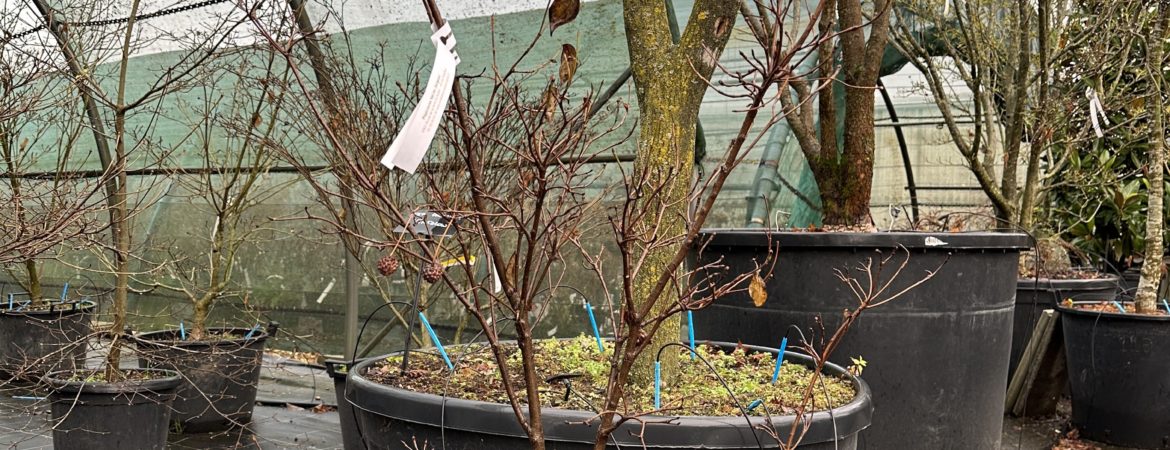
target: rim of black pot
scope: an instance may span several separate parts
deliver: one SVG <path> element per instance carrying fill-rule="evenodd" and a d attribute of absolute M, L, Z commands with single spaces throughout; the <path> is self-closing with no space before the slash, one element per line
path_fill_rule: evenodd
<path fill-rule="evenodd" d="M 364 377 L 364 372 L 375 363 L 401 352 L 397 352 L 361 361 L 350 369 L 345 397 L 354 407 L 370 413 L 414 423 L 456 430 L 508 437 L 527 438 L 517 423 L 511 406 L 507 404 L 443 397 L 436 394 L 414 392 L 373 382 Z M 673 419 L 668 423 L 640 423 L 628 421 L 610 435 L 621 445 L 641 445 L 640 435 L 656 446 L 668 447 L 737 448 L 758 446 L 753 433 L 765 444 L 772 440 L 767 433 L 755 427 L 766 424 L 764 416 L 750 416 L 751 428 L 747 426 L 748 420 L 741 416 L 646 416 Z M 872 394 L 867 383 L 835 364 L 826 363 L 825 373 L 847 376 L 857 389 L 856 397 L 847 404 L 829 411 L 819 411 L 809 414 L 812 425 L 804 436 L 803 443 L 827 442 L 850 436 L 870 426 L 873 411 Z M 592 443 L 596 432 L 597 414 L 591 411 L 542 408 L 546 439 L 557 442 Z M 776 430 L 788 430 L 795 419 L 794 415 L 773 414 L 770 419 Z M 786 351 L 785 362 L 797 362 L 809 367 L 813 361 L 810 356 Z M 775 353 L 775 349 L 760 346 L 742 345 L 746 349 Z M 738 344 L 722 342 L 703 342 L 725 348 L 735 348 Z M 350 395 L 354 389 L 363 389 L 365 395 Z M 441 423 L 439 414 L 446 405 Z M 393 416 L 385 415 L 392 410 Z"/>
<path fill-rule="evenodd" d="M 67 314 L 85 312 L 93 309 L 97 306 L 96 302 L 88 299 L 78 300 L 67 300 L 63 301 L 53 298 L 48 298 L 50 309 L 28 310 L 21 310 L 9 309 L 6 303 L 0 305 L 0 316 L 8 315 L 13 316 L 48 315 Z"/>
<path fill-rule="evenodd" d="M 182 376 L 174 370 L 134 368 L 131 369 L 121 369 L 122 372 L 144 372 L 157 374 L 157 377 L 144 380 L 127 380 L 116 382 L 98 382 L 71 380 L 60 377 L 66 374 L 84 373 L 91 374 L 97 372 L 93 370 L 64 370 L 51 372 L 43 376 L 42 380 L 56 392 L 81 392 L 87 394 L 115 394 L 131 392 L 162 391 L 176 388 L 182 381 Z"/>
<path fill-rule="evenodd" d="M 349 368 L 353 367 L 370 358 L 359 358 L 353 361 L 342 359 L 327 359 L 323 361 L 327 374 L 334 379 L 343 379 L 347 377 Z"/>
<path fill-rule="evenodd" d="M 1095 287 L 1099 285 L 1101 287 L 1120 286 L 1120 277 L 1115 274 L 1106 274 L 1098 273 L 1098 278 L 1079 278 L 1071 279 L 1036 277 L 1017 278 L 1017 284 L 1021 287 L 1031 287 L 1037 284 L 1042 288 L 1049 286 L 1058 286 L 1063 289 L 1070 287 L 1074 289 L 1079 288 L 1084 286 Z"/>
<path fill-rule="evenodd" d="M 246 338 L 242 336 L 232 339 L 200 340 L 181 339 L 181 329 L 169 329 L 153 331 L 130 336 L 136 345 L 158 346 L 188 348 L 205 347 L 212 347 L 226 345 L 245 345 L 266 340 L 269 336 L 266 329 L 262 328 L 226 327 L 212 327 L 207 329 L 208 332 L 218 332 L 222 334 L 226 332 L 245 335 L 249 332 L 255 330 L 252 337 Z"/>
<path fill-rule="evenodd" d="M 989 249 L 1022 250 L 1033 247 L 1031 237 L 1021 232 L 933 232 L 899 231 L 880 232 L 790 231 L 750 228 L 708 228 L 701 230 L 695 242 L 696 246 L 749 247 L 770 246 L 791 247 L 836 247 L 855 246 L 862 247 L 946 250 L 955 249 Z"/>
<path fill-rule="evenodd" d="M 1108 301 L 1073 301 L 1074 308 L 1067 306 L 1064 301 L 1055 305 L 1056 309 L 1061 313 L 1075 316 L 1100 318 L 1101 317 L 1107 317 L 1113 319 L 1130 320 L 1148 322 L 1163 322 L 1170 323 L 1170 315 L 1150 315 L 1131 313 L 1123 313 L 1103 311 L 1095 311 L 1078 309 L 1074 306 L 1082 305 L 1108 303 Z"/>

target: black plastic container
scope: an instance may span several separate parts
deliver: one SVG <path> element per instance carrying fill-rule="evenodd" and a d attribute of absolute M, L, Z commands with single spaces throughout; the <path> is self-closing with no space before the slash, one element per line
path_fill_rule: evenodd
<path fill-rule="evenodd" d="M 28 311 L 8 308 L 6 304 L 0 311 L 0 377 L 8 378 L 35 379 L 47 373 L 63 370 L 71 370 L 85 367 L 86 346 L 92 327 L 92 317 L 96 304 L 89 300 L 66 302 L 51 300 L 47 308 Z"/>
<path fill-rule="evenodd" d="M 84 380 L 88 372 L 64 371 L 48 374 L 44 379 L 53 391 L 50 395 L 52 417 L 55 425 L 53 432 L 53 449 L 60 450 L 130 449 L 150 450 L 166 448 L 171 404 L 181 380 L 178 374 L 172 371 L 150 370 L 152 376 L 146 380 L 114 383 L 97 383 L 71 380 L 75 378 Z M 143 372 L 142 370 L 130 369 L 126 372 Z"/>
<path fill-rule="evenodd" d="M 347 361 L 331 360 L 326 360 L 325 364 L 327 372 L 334 384 L 339 420 L 342 434 L 343 448 L 347 450 L 359 450 L 363 448 L 360 435 L 357 430 L 355 413 L 352 404 L 346 397 L 346 382 L 349 368 L 356 365 Z"/>
<path fill-rule="evenodd" d="M 426 442 L 435 447 L 455 450 L 470 449 L 515 449 L 529 447 L 527 437 L 518 424 L 510 405 L 448 398 L 405 390 L 372 382 L 362 375 L 373 365 L 384 358 L 372 358 L 358 364 L 351 369 L 346 389 L 358 418 L 357 428 L 367 449 L 401 448 L 403 442 Z M 777 444 L 766 432 L 752 429 L 744 417 L 707 417 L 683 416 L 666 423 L 628 421 L 612 434 L 612 439 L 623 448 L 680 448 L 759 449 L 753 431 L 766 448 L 776 448 Z M 840 366 L 826 365 L 825 373 L 849 377 L 859 391 L 853 401 L 833 410 L 832 415 L 823 411 L 812 414 L 809 428 L 799 448 L 809 450 L 851 450 L 857 448 L 857 434 L 870 424 L 873 411 L 870 390 L 864 381 L 850 375 Z M 592 449 L 597 423 L 594 412 L 546 408 L 542 412 L 547 449 Z M 775 415 L 770 419 L 777 430 L 787 431 L 795 417 Z M 811 366 L 812 360 L 807 356 L 786 351 L 786 361 Z M 764 424 L 764 417 L 750 417 L 753 426 Z M 747 346 L 751 350 L 775 353 L 775 349 Z M 713 343 L 731 349 L 735 344 Z"/>
<path fill-rule="evenodd" d="M 179 330 L 166 330 L 141 334 L 134 338 L 142 367 L 160 368 L 178 371 L 184 378 L 177 392 L 172 417 L 172 428 L 180 432 L 199 432 L 222 431 L 250 423 L 256 397 L 265 342 L 275 328 L 271 326 L 268 330 L 259 329 L 250 338 L 244 339 L 251 330 L 247 328 L 209 328 L 208 333 L 222 337 L 201 341 L 183 341 Z"/>
<path fill-rule="evenodd" d="M 875 264 L 896 252 L 881 274 L 881 281 L 891 278 L 909 251 L 909 262 L 886 292 L 898 292 L 925 277 L 927 271 L 938 270 L 938 275 L 891 302 L 866 312 L 851 328 L 830 360 L 842 365 L 859 356 L 869 362 L 864 374 L 874 393 L 874 424 L 861 435 L 861 449 L 932 449 L 953 448 L 998 450 L 1001 437 L 1019 251 L 1029 247 L 1028 235 L 1017 233 L 814 233 L 735 229 L 705 230 L 699 239 L 698 264 L 716 263 L 727 267 L 727 271 L 708 271 L 716 281 L 755 271 L 756 264 L 764 264 L 771 248 L 778 259 L 766 284 L 769 300 L 757 309 L 746 292 L 724 296 L 694 315 L 697 338 L 762 345 L 777 345 L 791 325 L 798 325 L 811 340 L 814 329 L 819 339 L 821 319 L 828 334 L 837 329 L 844 309 L 856 309 L 858 300 L 833 271 L 839 268 L 858 278 L 863 274 L 853 270 L 872 258 Z"/>
<path fill-rule="evenodd" d="M 1009 380 L 1016 368 L 1042 312 L 1047 309 L 1053 309 L 1057 303 L 1069 299 L 1076 301 L 1098 301 L 1115 299 L 1120 289 L 1120 279 L 1117 275 L 1103 274 L 1100 278 L 1086 279 L 1064 279 L 1030 278 L 1017 280 L 1016 305 L 1014 315 L 1011 354 L 1009 369 Z"/>
<path fill-rule="evenodd" d="M 1170 317 L 1088 311 L 1058 306 L 1063 324 L 1072 404 L 1072 424 L 1079 430 L 1082 437 L 1119 446 L 1156 449 L 1170 449 L 1170 359 L 1166 356 L 1170 346 Z"/>

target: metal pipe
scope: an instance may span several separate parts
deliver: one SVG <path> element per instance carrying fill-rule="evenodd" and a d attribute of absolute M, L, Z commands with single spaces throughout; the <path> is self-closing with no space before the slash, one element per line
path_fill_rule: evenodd
<path fill-rule="evenodd" d="M 893 124 L 903 162 L 910 197 L 912 220 L 915 224 L 918 220 L 919 212 L 917 193 L 912 167 L 904 134 L 891 98 L 880 77 L 877 80 L 877 86 L 887 110 L 891 121 Z"/>

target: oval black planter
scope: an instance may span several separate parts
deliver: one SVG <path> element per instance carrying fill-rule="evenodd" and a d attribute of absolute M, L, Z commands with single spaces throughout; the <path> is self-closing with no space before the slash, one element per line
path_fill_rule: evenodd
<path fill-rule="evenodd" d="M 247 328 L 209 328 L 208 333 L 234 335 L 238 338 L 201 341 L 182 341 L 179 330 L 168 330 L 146 333 L 133 337 L 141 366 L 174 370 L 182 374 L 183 379 L 174 402 L 172 420 L 174 430 L 182 432 L 202 432 L 227 430 L 250 422 L 256 398 L 264 347 L 269 334 L 266 330 L 257 330 L 250 339 L 242 338 L 251 330 Z"/>
<path fill-rule="evenodd" d="M 697 338 L 762 345 L 777 345 L 790 325 L 819 330 L 818 317 L 830 333 L 840 324 L 841 310 L 855 308 L 857 301 L 848 287 L 835 277 L 834 269 L 851 269 L 871 258 L 877 261 L 895 251 L 899 252 L 881 275 L 888 280 L 903 259 L 902 247 L 910 251 L 910 262 L 887 292 L 899 292 L 945 262 L 935 277 L 892 302 L 867 312 L 853 326 L 831 359 L 839 364 L 847 364 L 850 357 L 860 356 L 869 362 L 864 374 L 874 393 L 874 424 L 861 435 L 861 449 L 930 449 L 953 448 L 998 450 L 1001 437 L 1019 250 L 1029 247 L 1030 239 L 1021 233 L 814 233 L 735 229 L 705 229 L 697 245 L 706 245 L 697 256 L 700 265 L 719 261 L 728 271 L 708 274 L 718 280 L 753 271 L 757 261 L 762 263 L 771 247 L 778 259 L 766 284 L 769 300 L 757 309 L 746 292 L 725 296 L 694 314 Z"/>
<path fill-rule="evenodd" d="M 1113 300 L 1120 290 L 1120 276 L 1104 273 L 1100 278 L 1086 279 L 1064 279 L 1030 278 L 1017 280 L 1015 312 L 1013 322 L 1011 357 L 1009 367 L 1009 379 L 1013 375 L 1034 328 L 1043 310 L 1053 309 L 1055 305 L 1066 299 L 1077 301 L 1104 300 Z"/>
<path fill-rule="evenodd" d="M 132 449 L 166 449 L 169 417 L 171 413 L 171 404 L 181 380 L 178 374 L 172 371 L 150 370 L 154 375 L 151 379 L 115 383 L 70 381 L 70 376 L 77 371 L 61 371 L 46 375 L 44 379 L 52 390 L 50 396 L 52 416 L 55 424 L 53 431 L 53 447 L 57 450 Z M 142 369 L 127 369 L 129 373 Z"/>
<path fill-rule="evenodd" d="M 93 313 L 96 307 L 94 302 L 87 300 L 62 303 L 54 300 L 50 304 L 50 309 L 26 311 L 4 308 L 0 310 L 0 377 L 33 379 L 50 372 L 83 368 L 87 347 L 87 341 L 91 332 Z"/>
<path fill-rule="evenodd" d="M 401 448 L 403 442 L 427 442 L 439 448 L 456 449 L 515 449 L 529 447 L 526 435 L 517 423 L 511 405 L 446 398 L 437 395 L 413 392 L 372 382 L 363 376 L 372 364 L 385 358 L 379 357 L 363 361 L 351 369 L 346 387 L 347 397 L 352 400 L 358 420 L 357 427 L 367 449 Z M 765 432 L 752 429 L 743 417 L 706 417 L 682 416 L 669 423 L 626 423 L 611 435 L 621 448 L 680 448 L 759 449 L 753 433 L 770 449 L 778 446 Z M 864 381 L 849 375 L 859 392 L 854 400 L 830 413 L 822 411 L 812 415 L 811 424 L 800 450 L 855 449 L 859 432 L 870 424 L 873 410 L 870 390 Z M 591 449 L 597 425 L 594 412 L 546 408 L 542 410 L 547 449 Z M 772 422 L 777 430 L 787 430 L 795 416 L 772 416 Z M 810 366 L 813 361 L 807 356 L 787 351 L 786 361 Z M 841 366 L 827 365 L 824 372 L 835 375 L 847 375 Z M 752 425 L 764 424 L 764 417 L 751 417 Z M 776 353 L 774 349 L 747 346 L 753 350 Z M 735 344 L 715 343 L 729 348 Z M 643 434 L 645 442 L 639 439 L 637 434 Z"/>
<path fill-rule="evenodd" d="M 337 408 L 342 435 L 343 449 L 348 450 L 363 450 L 360 434 L 357 430 L 356 417 L 352 404 L 346 397 L 346 390 L 348 370 L 354 363 L 336 360 L 325 360 L 326 372 L 333 379 L 337 404 Z"/>
<path fill-rule="evenodd" d="M 1058 305 L 1064 332 L 1072 405 L 1072 422 L 1083 437 L 1119 446 L 1158 449 L 1170 449 L 1170 358 L 1165 357 L 1170 345 L 1170 317 L 1109 313 L 1079 310 Z"/>

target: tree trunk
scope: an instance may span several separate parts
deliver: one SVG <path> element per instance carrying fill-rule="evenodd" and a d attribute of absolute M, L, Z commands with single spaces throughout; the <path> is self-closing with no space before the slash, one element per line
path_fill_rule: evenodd
<path fill-rule="evenodd" d="M 662 268 L 668 265 L 678 251 L 677 240 L 685 234 L 688 218 L 688 196 L 693 170 L 694 139 L 700 99 L 687 98 L 686 79 L 678 78 L 663 78 L 649 86 L 640 104 L 641 131 L 638 138 L 635 176 L 643 195 L 647 196 L 644 206 L 647 213 L 638 230 L 639 235 L 655 243 L 657 247 L 650 249 L 634 282 L 634 305 L 643 305 L 652 300 L 654 305 L 647 317 L 655 317 L 679 302 L 671 291 L 664 292 L 660 299 L 650 299 L 649 295 L 660 278 L 665 275 Z M 653 381 L 653 361 L 658 348 L 669 343 L 678 341 L 681 328 L 680 317 L 676 314 L 665 321 L 651 339 L 646 351 L 641 353 L 631 375 L 632 383 L 645 385 Z M 661 361 L 663 373 L 673 374 L 678 365 L 677 355 L 672 352 L 665 352 Z"/>
<path fill-rule="evenodd" d="M 639 190 L 638 209 L 644 213 L 635 227 L 638 237 L 653 239 L 646 242 L 645 257 L 637 267 L 629 267 L 638 271 L 631 283 L 633 309 L 643 310 L 649 305 L 654 305 L 644 316 L 623 306 L 623 319 L 633 332 L 629 339 L 634 346 L 646 345 L 646 339 L 653 339 L 646 348 L 652 354 L 660 345 L 679 340 L 680 325 L 678 316 L 668 318 L 653 336 L 643 336 L 645 323 L 679 301 L 668 290 L 654 298 L 652 292 L 663 277 L 675 276 L 664 270 L 679 250 L 688 223 L 689 197 L 692 176 L 697 116 L 709 79 L 728 40 L 739 10 L 739 2 L 734 0 L 696 0 L 686 27 L 676 44 L 671 34 L 666 2 L 662 0 L 625 0 L 623 11 L 632 71 L 640 110 L 640 131 L 635 162 L 634 182 Z M 630 382 L 646 384 L 652 381 L 654 355 L 642 354 L 632 370 Z M 666 352 L 663 362 L 666 376 L 677 366 L 677 354 Z"/>
<path fill-rule="evenodd" d="M 866 19 L 860 0 L 838 0 L 836 11 L 838 21 L 837 28 L 844 31 L 838 37 L 841 58 L 838 67 L 842 77 L 843 90 L 831 89 L 820 90 L 819 95 L 843 96 L 844 111 L 832 110 L 832 114 L 843 114 L 844 131 L 840 153 L 835 145 L 826 147 L 827 127 L 835 129 L 836 123 L 821 121 L 820 155 L 809 161 L 820 190 L 824 214 L 822 219 L 826 225 L 857 225 L 867 222 L 871 195 L 875 141 L 874 122 L 874 104 L 876 84 L 880 71 L 882 57 L 888 40 L 891 3 L 887 0 L 874 2 L 874 17 L 870 20 Z M 820 106 L 822 113 L 826 112 L 826 105 L 834 103 L 821 101 Z M 831 76 L 822 69 L 823 76 Z"/>
<path fill-rule="evenodd" d="M 1157 292 L 1163 269 L 1163 190 L 1165 163 L 1165 105 L 1162 104 L 1164 73 L 1163 65 L 1167 10 L 1166 2 L 1158 2 L 1159 13 L 1154 32 L 1145 38 L 1149 54 L 1147 61 L 1147 71 L 1151 88 L 1150 99 L 1152 118 L 1152 132 L 1147 169 L 1147 174 L 1149 185 L 1145 240 L 1146 244 L 1139 285 L 1135 297 L 1136 312 L 1141 313 L 1153 313 L 1157 307 Z"/>

